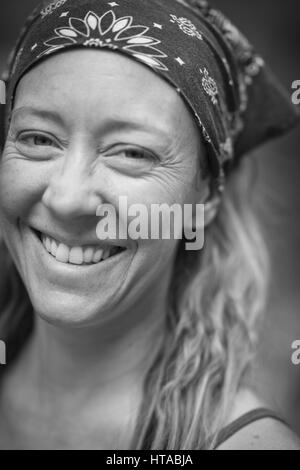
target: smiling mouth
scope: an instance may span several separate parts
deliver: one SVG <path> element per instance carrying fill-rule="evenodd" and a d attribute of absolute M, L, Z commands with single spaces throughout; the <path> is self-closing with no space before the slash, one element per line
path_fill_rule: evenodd
<path fill-rule="evenodd" d="M 38 238 L 47 252 L 57 261 L 64 264 L 82 266 L 89 266 L 97 264 L 116 256 L 126 250 L 124 247 L 112 246 L 107 245 L 104 247 L 94 245 L 78 246 L 74 246 L 70 247 L 43 233 L 31 228 L 34 233 Z"/>

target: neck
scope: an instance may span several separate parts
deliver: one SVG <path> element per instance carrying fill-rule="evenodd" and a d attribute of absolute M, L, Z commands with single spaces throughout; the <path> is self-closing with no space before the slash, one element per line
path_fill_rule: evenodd
<path fill-rule="evenodd" d="M 23 359 L 30 367 L 30 372 L 34 380 L 41 386 L 61 393 L 70 391 L 79 393 L 84 391 L 119 388 L 121 383 L 140 383 L 158 351 L 163 338 L 165 315 L 161 303 L 146 312 L 145 310 L 124 312 L 112 325 L 108 324 L 84 328 L 68 328 L 52 325 L 37 317 L 34 332 L 28 346 Z"/>
<path fill-rule="evenodd" d="M 45 421 L 51 430 L 59 428 L 63 440 L 67 438 L 67 447 L 73 445 L 78 446 L 77 433 L 83 429 L 86 437 L 84 444 L 101 448 L 101 435 L 103 448 L 110 448 L 112 442 L 117 442 L 120 448 L 128 448 L 131 437 L 142 400 L 144 379 L 162 343 L 165 325 L 164 326 L 166 312 L 161 309 L 167 303 L 160 300 L 150 311 L 148 299 L 148 311 L 136 309 L 132 312 L 124 312 L 114 324 L 90 328 L 67 328 L 51 325 L 37 316 L 33 333 L 25 349 L 11 372 L 11 378 L 7 383 L 5 397 L 5 408 L 11 410 L 16 417 L 22 414 L 24 422 L 32 424 L 22 431 L 27 439 L 28 435 L 34 444 L 49 440 L 49 445 L 55 446 L 47 434 L 46 438 L 43 429 Z M 92 441 L 97 437 L 97 442 Z M 24 400 L 26 404 L 24 411 Z"/>

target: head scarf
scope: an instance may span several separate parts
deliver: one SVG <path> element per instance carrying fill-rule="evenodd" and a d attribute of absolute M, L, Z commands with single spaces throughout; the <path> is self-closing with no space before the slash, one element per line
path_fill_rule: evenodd
<path fill-rule="evenodd" d="M 214 181 L 219 191 L 224 189 L 225 169 L 238 163 L 241 156 L 259 144 L 290 129 L 299 119 L 296 108 L 245 37 L 239 31 L 222 13 L 211 8 L 205 0 L 118 0 L 114 3 L 103 0 L 60 0 L 36 9 L 27 21 L 16 47 L 10 58 L 9 69 L 4 77 L 7 82 L 6 131 L 9 123 L 16 88 L 19 81 L 32 67 L 56 53 L 73 48 L 95 48 L 117 51 L 150 68 L 177 90 L 195 119 L 207 148 L 207 153 Z M 78 65 L 79 73 L 84 73 Z"/>

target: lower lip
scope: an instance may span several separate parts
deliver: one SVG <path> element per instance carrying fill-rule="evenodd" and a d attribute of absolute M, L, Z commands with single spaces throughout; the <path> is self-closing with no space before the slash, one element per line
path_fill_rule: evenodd
<path fill-rule="evenodd" d="M 114 266 L 119 264 L 126 255 L 127 249 L 108 258 L 99 262 L 100 263 L 86 264 L 79 265 L 68 263 L 63 263 L 59 261 L 48 252 L 36 232 L 28 226 L 24 226 L 24 230 L 30 237 L 34 244 L 35 253 L 38 257 L 39 263 L 41 263 L 45 270 L 50 277 L 52 272 L 54 276 L 53 278 L 56 282 L 63 280 L 73 281 L 86 279 L 86 275 L 89 278 L 102 274 Z"/>

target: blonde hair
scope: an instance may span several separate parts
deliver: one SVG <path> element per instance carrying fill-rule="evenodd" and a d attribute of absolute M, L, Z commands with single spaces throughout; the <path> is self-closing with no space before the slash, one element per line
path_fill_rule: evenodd
<path fill-rule="evenodd" d="M 245 162 L 243 167 L 231 174 L 217 216 L 206 232 L 205 249 L 198 253 L 179 250 L 170 291 L 170 307 L 166 321 L 166 336 L 162 349 L 148 374 L 145 384 L 144 402 L 141 407 L 140 420 L 131 446 L 136 449 L 183 450 L 212 449 L 216 445 L 218 433 L 223 425 L 251 365 L 267 295 L 269 265 L 267 251 L 251 205 L 251 195 L 254 186 L 251 162 Z"/>
<path fill-rule="evenodd" d="M 0 257 L 2 265 L 2 272 L 6 274 L 0 277 L 0 334 L 1 340 L 5 341 L 7 347 L 6 362 L 10 365 L 17 356 L 23 345 L 26 341 L 33 327 L 33 308 L 28 296 L 27 291 L 23 283 L 4 242 L 0 236 Z"/>
<path fill-rule="evenodd" d="M 206 231 L 205 248 L 199 252 L 188 252 L 180 245 L 170 288 L 170 308 L 166 317 L 165 340 L 162 348 L 147 375 L 144 386 L 144 397 L 131 448 L 138 449 L 177 450 L 210 449 L 215 446 L 217 435 L 225 420 L 250 365 L 259 330 L 259 322 L 265 303 L 268 278 L 268 261 L 264 244 L 251 205 L 251 195 L 253 183 L 250 161 L 243 164 L 243 168 L 231 174 L 216 217 Z M 10 364 L 15 358 L 28 338 L 33 326 L 33 309 L 22 281 L 3 243 L 1 249 L 1 258 L 5 264 L 6 275 L 0 281 L 0 325 L 1 339 L 6 341 L 8 346 L 7 359 Z"/>

